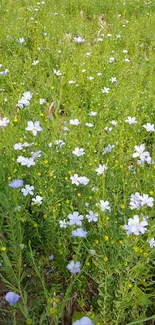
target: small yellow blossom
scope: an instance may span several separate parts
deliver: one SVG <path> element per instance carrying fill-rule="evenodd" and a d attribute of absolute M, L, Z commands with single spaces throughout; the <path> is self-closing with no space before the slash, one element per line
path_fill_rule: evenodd
<path fill-rule="evenodd" d="M 6 247 L 4 245 L 2 248 L 1 246 L 1 251 L 4 252 L 6 251 Z"/>

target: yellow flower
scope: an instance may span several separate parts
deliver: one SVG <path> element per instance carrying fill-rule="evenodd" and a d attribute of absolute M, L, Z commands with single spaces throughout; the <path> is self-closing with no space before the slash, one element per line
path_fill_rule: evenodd
<path fill-rule="evenodd" d="M 48 164 L 48 160 L 44 160 L 44 164 Z"/>
<path fill-rule="evenodd" d="M 26 322 L 26 324 L 31 325 L 32 324 L 32 320 L 31 319 L 27 319 Z"/>
<path fill-rule="evenodd" d="M 37 222 L 36 224 L 35 222 L 34 227 L 37 228 L 38 226 Z"/>
<path fill-rule="evenodd" d="M 50 314 L 53 315 L 56 313 L 56 309 L 54 308 L 50 308 Z"/>
<path fill-rule="evenodd" d="M 134 250 L 137 254 L 139 251 L 139 247 L 134 247 Z"/>
<path fill-rule="evenodd" d="M 1 246 L 1 251 L 4 252 L 6 251 L 6 247 L 4 245 L 2 248 Z"/>

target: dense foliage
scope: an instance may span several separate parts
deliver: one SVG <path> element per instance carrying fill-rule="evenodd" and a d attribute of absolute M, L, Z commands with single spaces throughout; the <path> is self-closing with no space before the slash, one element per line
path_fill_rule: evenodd
<path fill-rule="evenodd" d="M 145 319 L 153 322 L 155 311 L 154 288 L 155 242 L 154 203 L 155 191 L 154 175 L 155 169 L 155 96 L 154 92 L 155 82 L 154 64 L 155 38 L 154 30 L 155 22 L 155 5 L 153 0 L 105 0 L 48 0 L 37 2 L 37 0 L 2 0 L 0 8 L 0 28 L 1 32 L 0 53 L 0 151 L 1 155 L 0 162 L 0 306 L 1 324 L 25 324 L 78 325 L 110 325 L 145 324 Z"/>

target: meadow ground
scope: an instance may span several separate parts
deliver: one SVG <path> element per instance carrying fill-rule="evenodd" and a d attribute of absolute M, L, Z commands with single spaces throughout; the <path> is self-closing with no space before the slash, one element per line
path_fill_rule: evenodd
<path fill-rule="evenodd" d="M 1 0 L 0 9 L 0 30 L 1 37 L 0 50 L 0 153 L 0 271 L 0 325 L 26 324 L 41 325 L 103 325 L 154 324 L 155 315 L 155 278 L 154 274 L 155 260 L 155 236 L 154 209 L 155 185 L 154 181 L 155 165 L 155 40 L 155 4 L 153 0 L 47 0 L 43 1 L 31 0 Z"/>

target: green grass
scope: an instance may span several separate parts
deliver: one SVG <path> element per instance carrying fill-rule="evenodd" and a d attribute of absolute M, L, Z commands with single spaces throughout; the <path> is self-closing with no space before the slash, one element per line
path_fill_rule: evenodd
<path fill-rule="evenodd" d="M 153 1 L 135 0 L 118 1 L 80 0 L 46 0 L 45 5 L 33 0 L 2 0 L 0 8 L 0 28 L 1 32 L 0 55 L 1 70 L 10 69 L 6 76 L 0 75 L 1 86 L 0 97 L 0 119 L 7 117 L 10 121 L 6 128 L 0 127 L 0 250 L 1 276 L 0 289 L 0 324 L 69 325 L 83 316 L 88 316 L 95 325 L 153 324 L 155 316 L 154 281 L 154 268 L 155 248 L 151 248 L 148 241 L 155 236 L 154 206 L 150 207 L 145 204 L 140 210 L 131 210 L 129 205 L 131 195 L 137 192 L 155 197 L 154 175 L 155 171 L 155 132 L 148 132 L 143 126 L 147 123 L 155 124 L 155 79 L 154 68 L 155 32 L 155 5 Z M 86 238 L 72 237 L 72 231 L 75 227 L 60 228 L 59 221 L 68 218 L 75 210 L 84 216 L 82 226 L 88 233 Z M 148 216 L 147 230 L 144 234 L 134 235 L 127 235 L 123 227 L 133 215 Z M 137 158 L 132 157 L 135 145 L 144 144 L 152 159 L 151 164 L 146 163 L 138 165 Z M 13 189 L 8 185 L 15 178 L 23 179 L 24 183 L 34 186 L 34 195 L 23 196 L 21 189 Z M 28 168 L 17 163 L 18 156 L 30 157 L 32 152 L 41 151 L 41 157 L 35 160 L 35 165 Z M 43 130 L 35 136 L 26 130 L 28 121 L 39 121 Z M 11 307 L 5 300 L 5 295 L 10 290 L 20 295 L 19 302 Z M 30 105 L 21 109 L 16 105 L 26 91 L 32 92 Z M 74 185 L 69 178 L 75 174 L 89 178 L 89 185 Z M 81 262 L 81 272 L 75 275 L 68 271 L 67 266 L 71 260 Z M 98 222 L 89 223 L 85 216 L 91 210 L 98 213 Z M 98 204 L 101 200 L 108 201 L 112 210 L 103 212 Z M 20 151 L 14 150 L 14 145 L 19 142 L 33 144 Z M 95 170 L 100 165 L 106 164 L 108 168 L 102 175 L 98 176 Z M 72 153 L 75 147 L 84 148 L 85 155 L 78 157 Z M 43 199 L 42 205 L 37 205 L 31 200 L 39 194 Z M 138 123 L 129 125 L 125 120 L 128 116 L 135 117 Z M 115 146 L 110 153 L 103 155 L 103 151 L 109 144 Z M 76 44 L 73 39 L 78 36 L 84 37 L 85 43 Z M 63 140 L 65 145 L 57 150 L 55 140 Z M 77 126 L 70 125 L 70 119 L 78 119 L 81 123 Z M 60 70 L 62 76 L 55 76 L 53 69 Z M 102 92 L 105 86 L 111 89 L 108 94 Z M 40 106 L 39 98 L 44 98 L 47 102 Z M 116 77 L 117 82 L 111 83 L 110 77 Z M 93 117 L 88 114 L 93 111 L 98 114 Z M 19 40 L 23 36 L 25 41 L 19 45 Z M 108 63 L 111 56 L 115 59 L 113 63 Z M 85 123 L 92 123 L 94 127 L 87 127 Z M 40 60 L 36 66 L 31 64 L 36 60 Z M 117 125 L 113 126 L 110 121 L 116 121 Z M 48 258 L 54 254 L 53 262 Z M 112 127 L 111 131 L 105 130 L 106 127 Z M 71 79 L 76 83 L 70 84 Z M 124 62 L 125 58 L 131 61 Z M 52 142 L 52 147 L 47 146 Z"/>

